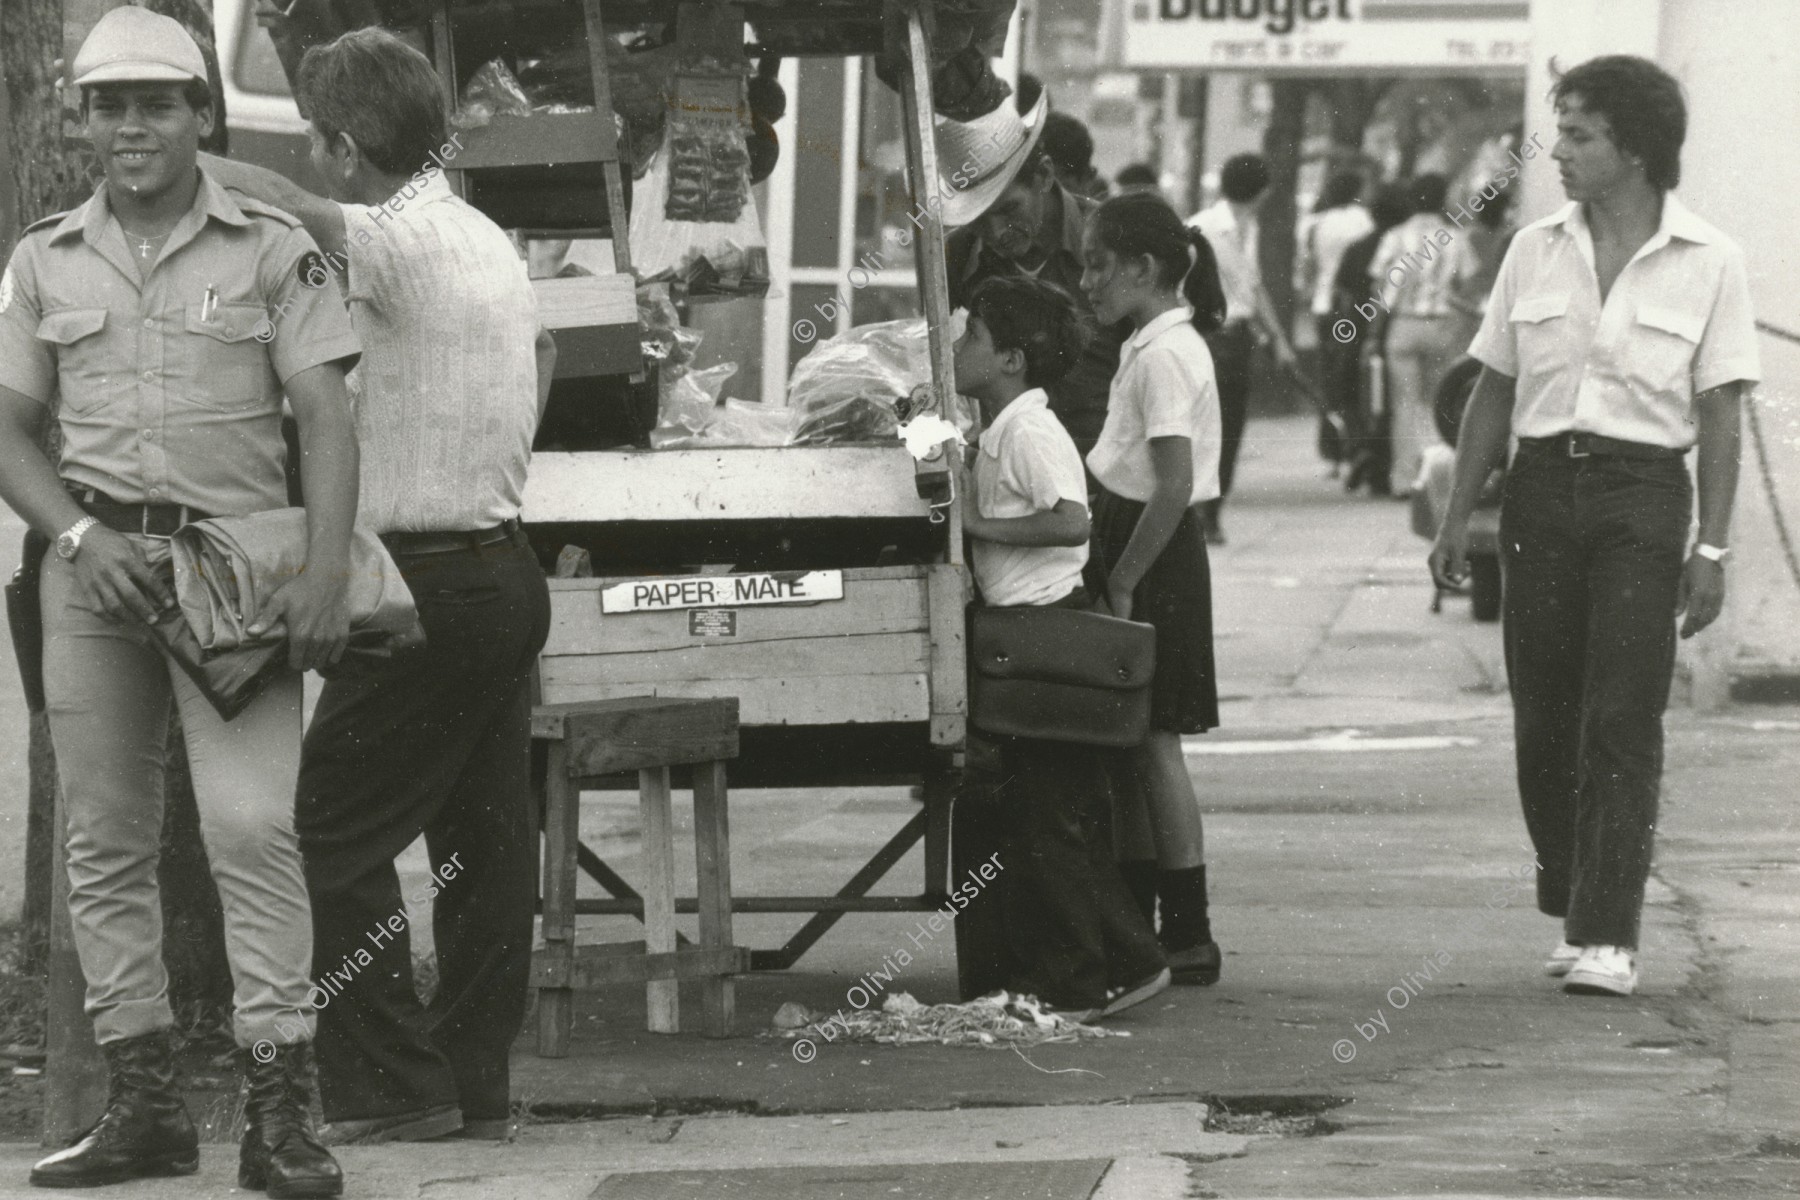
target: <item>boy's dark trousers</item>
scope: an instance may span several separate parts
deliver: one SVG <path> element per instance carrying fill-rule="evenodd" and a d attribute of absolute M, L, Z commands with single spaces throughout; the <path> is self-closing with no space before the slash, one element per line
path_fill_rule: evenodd
<path fill-rule="evenodd" d="M 1639 459 L 1596 454 L 1581 458 L 1523 442 L 1506 478 L 1500 536 L 1505 569 L 1504 644 L 1514 707 L 1518 786 L 1537 858 L 1539 909 L 1565 919 L 1564 937 L 1571 942 L 1636 948 L 1643 895 L 1651 860 L 1663 758 L 1662 715 L 1667 703 L 1676 649 L 1675 609 L 1692 509 L 1692 487 L 1682 458 Z"/>
<path fill-rule="evenodd" d="M 315 927 L 314 978 L 332 998 L 319 1010 L 316 1046 L 322 1107 L 328 1122 L 390 1116 L 441 1105 L 460 1105 L 467 1121 L 509 1116 L 507 1055 L 526 1008 L 537 879 L 537 813 L 530 785 L 529 677 L 548 632 L 549 604 L 543 572 L 516 530 L 509 539 L 476 548 L 396 557 L 416 601 L 427 639 L 424 653 L 377 676 L 328 681 L 305 742 L 295 811 Z M 422 833 L 440 881 L 432 906 L 439 984 L 429 1010 L 414 993 L 410 940 L 394 858 Z M 373 960 L 358 970 L 359 950 Z"/>
<path fill-rule="evenodd" d="M 1014 738 L 1000 743 L 1002 774 L 997 797 L 1002 819 L 999 862 L 1004 868 L 1001 896 L 1008 940 L 1021 972 L 1012 985 L 1060 1008 L 1079 1009 L 1104 1005 L 1108 986 L 1139 983 L 1165 966 L 1164 953 L 1119 873 L 1112 851 L 1111 801 L 1105 757 L 1120 752 L 1070 743 Z"/>

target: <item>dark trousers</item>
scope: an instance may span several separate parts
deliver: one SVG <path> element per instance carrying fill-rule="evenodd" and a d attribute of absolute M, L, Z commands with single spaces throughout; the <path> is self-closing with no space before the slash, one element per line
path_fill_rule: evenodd
<path fill-rule="evenodd" d="M 1220 499 L 1205 502 L 1205 513 L 1209 520 L 1216 521 L 1224 499 L 1230 495 L 1235 471 L 1235 465 L 1245 429 L 1255 343 L 1249 322 L 1239 321 L 1204 336 L 1212 356 L 1221 412 Z"/>
<path fill-rule="evenodd" d="M 1000 746 L 1002 777 L 997 796 L 1003 815 L 1000 862 L 1004 866 L 1003 913 L 1012 955 L 1022 974 L 1013 986 L 1060 1008 L 1079 1009 L 1103 1005 L 1108 985 L 1137 983 L 1165 966 L 1163 950 L 1127 888 L 1113 858 L 1107 757 L 1119 752 L 1096 747 L 1032 739 L 1005 739 Z"/>
<path fill-rule="evenodd" d="M 508 1052 L 526 1010 L 537 877 L 537 816 L 530 784 L 529 677 L 548 632 L 549 604 L 544 576 L 520 534 L 478 549 L 396 557 L 415 598 L 428 641 L 424 653 L 377 676 L 327 682 L 304 743 L 295 818 L 313 911 L 315 977 L 335 995 L 320 1009 L 316 1044 L 322 1106 L 327 1121 L 380 1117 L 443 1104 L 460 1104 L 466 1120 L 505 1118 L 509 1112 Z M 414 992 L 411 950 L 394 858 L 422 833 L 438 877 L 432 915 L 440 983 L 428 1010 Z"/>
<path fill-rule="evenodd" d="M 1356 344 L 1341 342 L 1333 332 L 1337 319 L 1332 313 L 1314 317 L 1317 340 L 1317 370 L 1320 396 L 1327 413 L 1320 418 L 1320 450 L 1323 457 L 1332 462 L 1343 462 L 1351 460 L 1353 448 L 1349 441 L 1352 428 L 1352 414 L 1358 404 L 1358 385 L 1359 352 Z"/>
<path fill-rule="evenodd" d="M 1662 715 L 1668 699 L 1676 648 L 1675 609 L 1690 519 L 1693 491 L 1682 459 L 1576 458 L 1522 445 L 1506 479 L 1500 535 L 1505 571 L 1504 644 L 1514 707 L 1518 786 L 1538 865 L 1538 899 L 1541 912 L 1564 918 L 1567 941 L 1635 948 L 1657 814 L 1663 751 Z"/>

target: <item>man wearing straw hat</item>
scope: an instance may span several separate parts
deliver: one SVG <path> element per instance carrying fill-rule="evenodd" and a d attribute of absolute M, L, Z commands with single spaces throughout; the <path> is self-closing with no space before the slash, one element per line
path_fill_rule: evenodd
<path fill-rule="evenodd" d="M 988 277 L 1029 274 L 1063 288 L 1091 322 L 1092 312 L 1080 289 L 1082 229 L 1098 202 L 1071 193 L 1057 181 L 1054 165 L 1039 143 L 1048 109 L 1048 95 L 1043 93 L 1024 117 L 1007 104 L 969 122 L 940 121 L 937 128 L 940 170 L 939 194 L 944 226 L 954 230 L 946 244 L 951 305 L 960 308 L 975 285 Z M 1083 456 L 1093 447 L 1104 421 L 1107 398 L 1127 326 L 1095 330 L 1082 357 L 1064 379 L 1048 388 L 1050 410 L 1062 421 Z"/>
<path fill-rule="evenodd" d="M 73 74 L 105 183 L 83 207 L 30 226 L 0 281 L 0 436 L 11 449 L 0 461 L 0 494 L 57 548 L 42 572 L 45 697 L 68 813 L 69 909 L 92 1022 L 111 1077 L 105 1114 L 72 1146 L 37 1163 L 30 1176 L 36 1186 L 81 1187 L 198 1171 L 197 1133 L 176 1087 L 156 869 L 162 818 L 162 756 L 171 701 L 181 714 L 204 842 L 221 899 L 234 991 L 233 1030 L 249 1080 L 249 1101 L 238 1183 L 277 1196 L 338 1196 L 343 1174 L 311 1131 L 311 923 L 291 799 L 301 754 L 301 671 L 336 662 L 349 635 L 343 588 L 357 497 L 358 457 L 343 373 L 359 352 L 343 302 L 325 284 L 318 247 L 292 217 L 228 194 L 196 166 L 197 147 L 214 122 L 201 51 L 177 21 L 128 5 L 103 15 L 74 59 Z M 287 504 L 280 401 L 284 392 L 299 424 L 309 531 L 306 569 L 257 615 L 252 631 L 286 621 L 290 668 L 228 723 L 160 651 L 148 623 L 175 602 L 162 574 L 174 529 L 190 520 L 279 509 Z M 58 462 L 40 452 L 40 430 L 54 418 L 62 436 Z"/>

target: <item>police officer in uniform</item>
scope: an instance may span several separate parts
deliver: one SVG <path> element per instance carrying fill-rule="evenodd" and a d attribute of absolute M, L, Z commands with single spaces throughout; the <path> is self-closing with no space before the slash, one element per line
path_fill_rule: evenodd
<path fill-rule="evenodd" d="M 130 5 L 106 13 L 76 56 L 73 72 L 105 182 L 84 206 L 28 228 L 0 282 L 0 496 L 56 547 L 43 569 L 44 690 L 67 805 L 70 909 L 91 1018 L 112 1079 L 105 1114 L 75 1145 L 36 1164 L 32 1184 L 73 1188 L 198 1170 L 197 1133 L 175 1088 L 156 872 L 161 818 L 163 744 L 171 699 L 180 710 L 206 849 L 222 901 L 234 990 L 234 1032 L 249 1080 L 249 1112 L 238 1183 L 277 1196 L 338 1196 L 343 1175 L 310 1128 L 310 913 L 293 822 L 293 791 L 301 745 L 301 672 L 337 661 L 348 637 L 344 590 L 359 465 L 343 375 L 359 354 L 346 312 L 311 238 L 285 213 L 230 197 L 196 167 L 197 144 L 213 124 L 202 54 L 177 22 Z M 187 520 L 276 509 L 286 505 L 280 399 L 284 391 L 300 428 L 309 537 L 306 571 L 269 600 L 252 630 L 286 622 L 291 668 L 229 724 L 159 650 L 148 623 L 174 600 L 155 568 L 168 561 L 168 536 Z M 61 430 L 60 462 L 41 453 L 43 425 L 54 417 Z"/>

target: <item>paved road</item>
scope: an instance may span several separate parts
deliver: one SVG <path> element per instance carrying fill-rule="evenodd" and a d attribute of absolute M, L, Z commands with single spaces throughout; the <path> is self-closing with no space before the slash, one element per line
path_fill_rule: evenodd
<path fill-rule="evenodd" d="M 1228 957 L 1216 989 L 1176 989 L 1118 1022 L 1132 1038 L 1015 1053 L 834 1044 L 805 1065 L 760 1032 L 783 999 L 837 1009 L 849 988 L 905 941 L 915 917 L 846 918 L 794 971 L 739 983 L 740 1036 L 722 1042 L 642 1033 L 642 999 L 627 988 L 584 1007 L 572 1057 L 551 1063 L 520 1047 L 516 1090 L 546 1114 L 613 1115 L 594 1124 L 534 1126 L 511 1148 L 380 1148 L 346 1155 L 356 1196 L 540 1197 L 701 1194 L 949 1196 L 948 1184 L 919 1184 L 922 1162 L 1102 1163 L 1101 1198 L 1461 1195 L 1754 1196 L 1800 1194 L 1799 857 L 1792 781 L 1800 771 L 1800 709 L 1741 708 L 1709 716 L 1673 709 L 1661 847 L 1646 918 L 1642 993 L 1629 1000 L 1566 997 L 1537 972 L 1558 926 L 1533 910 L 1526 843 L 1511 783 L 1510 731 L 1497 627 L 1473 623 L 1461 599 L 1430 616 L 1422 552 L 1398 503 L 1344 500 L 1310 457 L 1310 431 L 1297 421 L 1254 424 L 1239 496 L 1226 517 L 1233 543 L 1214 557 L 1225 726 L 1190 742 L 1190 763 L 1206 809 L 1216 929 Z M 734 872 L 740 891 L 775 893 L 834 887 L 914 810 L 903 790 L 733 793 Z M 629 877 L 638 843 L 633 802 L 594 794 L 584 802 L 584 835 Z M 892 984 L 931 1002 L 953 998 L 953 960 L 939 938 Z M 201 1187 L 159 1183 L 133 1195 L 225 1195 L 228 1155 L 209 1156 Z M 796 918 L 739 918 L 740 941 L 771 946 L 797 925 Z M 0 1198 L 31 1156 L 23 1146 L 0 1154 Z M 917 855 L 901 863 L 882 890 L 916 892 Z M 629 938 L 629 922 L 594 920 L 583 936 Z M 986 1195 L 1085 1195 L 1029 1187 L 1018 1178 Z M 843 1167 L 837 1190 L 812 1192 L 820 1166 Z M 749 1167 L 796 1170 L 774 1183 Z"/>

